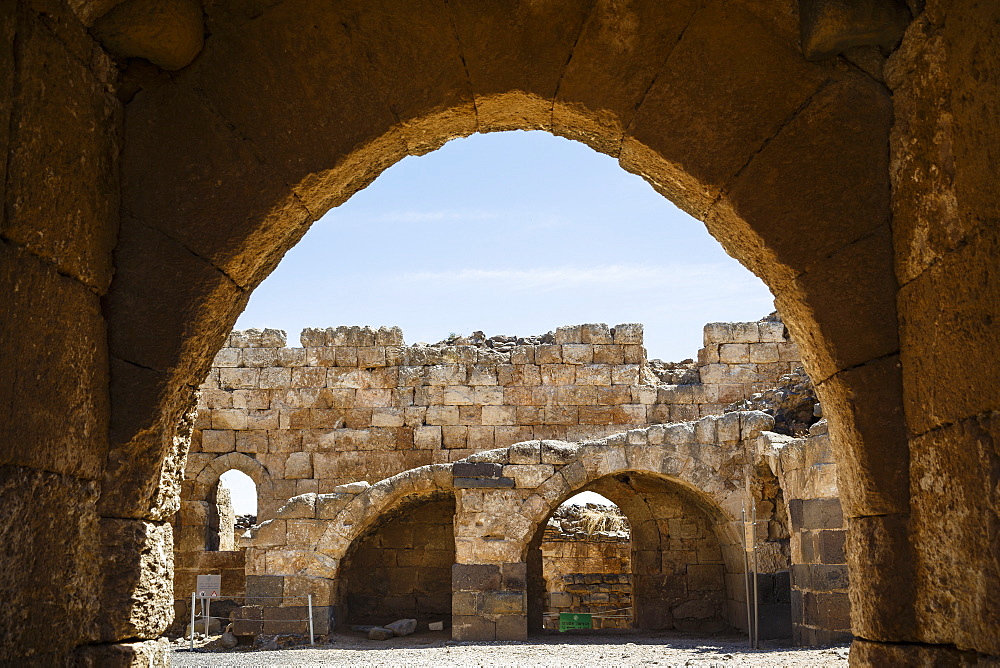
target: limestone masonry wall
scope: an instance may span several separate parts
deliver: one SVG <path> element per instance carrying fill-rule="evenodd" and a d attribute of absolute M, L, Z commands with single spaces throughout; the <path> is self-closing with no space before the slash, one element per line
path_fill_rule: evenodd
<path fill-rule="evenodd" d="M 797 346 L 788 339 L 781 321 L 707 324 L 695 369 L 701 381 L 682 385 L 662 383 L 647 360 L 641 324 L 566 326 L 543 338 L 551 343 L 502 345 L 500 351 L 481 345 L 405 345 L 400 328 L 345 327 L 303 330 L 300 347 L 286 347 L 285 334 L 277 330 L 234 331 L 216 357 L 202 388 L 187 466 L 185 500 L 205 501 L 222 470 L 215 459 L 233 452 L 261 464 L 266 482 L 258 485 L 258 519 L 267 520 L 289 497 L 308 492 L 329 493 L 341 484 L 365 478 L 373 482 L 422 465 L 457 461 L 479 451 L 535 439 L 554 439 L 574 442 L 603 437 L 651 424 L 685 421 L 723 412 L 725 406 L 774 385 L 778 378 L 800 364 Z M 228 457 L 229 468 L 250 466 L 243 457 Z M 199 527 L 180 522 L 177 530 L 198 533 Z M 187 545 L 202 539 L 192 535 Z"/>
<path fill-rule="evenodd" d="M 812 425 L 809 438 L 794 439 L 768 432 L 760 436 L 759 450 L 765 453 L 772 469 L 780 479 L 784 498 L 789 510 L 791 561 L 790 575 L 793 639 L 798 645 L 818 645 L 845 642 L 851 638 L 848 570 L 845 551 L 846 530 L 837 479 L 837 467 L 825 419 Z"/>

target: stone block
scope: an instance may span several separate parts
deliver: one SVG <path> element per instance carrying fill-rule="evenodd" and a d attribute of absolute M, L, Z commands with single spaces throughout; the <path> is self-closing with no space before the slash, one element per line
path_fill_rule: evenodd
<path fill-rule="evenodd" d="M 607 386 L 612 385 L 612 367 L 607 364 L 587 364 L 579 366 L 576 370 L 576 382 L 580 385 Z"/>
<path fill-rule="evenodd" d="M 446 425 L 441 427 L 442 431 L 442 447 L 449 449 L 463 449 L 467 447 L 468 433 L 468 427 L 464 425 Z"/>
<path fill-rule="evenodd" d="M 750 346 L 746 344 L 728 343 L 719 346 L 719 359 L 721 364 L 737 364 L 750 362 Z"/>
<path fill-rule="evenodd" d="M 555 345 L 547 344 L 535 346 L 535 364 L 539 365 L 554 364 L 562 363 L 562 345 Z"/>
<path fill-rule="evenodd" d="M 593 347 L 593 360 L 595 364 L 604 364 L 619 365 L 624 364 L 624 346 L 617 344 L 610 344 L 606 345 L 596 344 Z"/>
<path fill-rule="evenodd" d="M 236 389 L 253 389 L 258 387 L 260 373 L 260 369 L 252 368 L 224 368 L 219 370 L 219 383 L 222 388 L 231 390 Z"/>
<path fill-rule="evenodd" d="M 468 426 L 468 447 L 479 451 L 491 449 L 495 447 L 495 431 L 493 426 Z"/>
<path fill-rule="evenodd" d="M 593 347 L 588 344 L 567 344 L 562 346 L 562 358 L 564 363 L 576 365 L 593 363 Z"/>
<path fill-rule="evenodd" d="M 469 371 L 469 385 L 474 386 L 492 386 L 498 384 L 497 374 L 496 369 L 488 366 L 478 364 L 471 367 Z"/>
<path fill-rule="evenodd" d="M 841 529 L 844 525 L 844 519 L 839 499 L 807 499 L 795 504 L 789 503 L 791 519 L 793 530 L 798 528 L 817 529 Z"/>
<path fill-rule="evenodd" d="M 206 430 L 202 432 L 202 450 L 206 452 L 230 452 L 235 450 L 235 432 L 228 430 Z"/>
<path fill-rule="evenodd" d="M 508 465 L 503 467 L 503 476 L 515 479 L 515 486 L 521 488 L 533 488 L 538 486 L 554 474 L 554 466 L 550 464 L 532 464 L 528 465 Z"/>
<path fill-rule="evenodd" d="M 452 472 L 455 477 L 467 478 L 484 477 L 498 477 L 502 475 L 503 468 L 500 464 L 481 462 L 456 462 L 452 467 Z"/>
<path fill-rule="evenodd" d="M 312 477 L 312 457 L 311 453 L 305 452 L 294 452 L 289 454 L 285 462 L 284 471 L 285 478 L 294 479 L 304 479 Z"/>
<path fill-rule="evenodd" d="M 639 378 L 639 365 L 635 364 L 626 364 L 622 365 L 611 365 L 612 375 L 612 385 L 628 385 L 630 386 L 638 384 Z"/>
<path fill-rule="evenodd" d="M 501 575 L 500 566 L 491 564 L 452 564 L 452 590 L 457 591 L 491 591 L 501 589 Z"/>
<path fill-rule="evenodd" d="M 760 343 L 781 343 L 785 341 L 785 325 L 781 322 L 757 322 Z"/>
<path fill-rule="evenodd" d="M 777 363 L 780 359 L 777 343 L 762 343 L 755 345 L 749 345 L 749 361 L 753 363 Z"/>
<path fill-rule="evenodd" d="M 470 405 L 474 404 L 474 389 L 466 385 L 460 386 L 445 386 L 444 391 L 443 402 L 448 405 Z"/>
<path fill-rule="evenodd" d="M 521 364 L 535 364 L 535 348 L 532 346 L 522 345 L 520 346 L 516 346 L 511 352 L 511 363 L 516 365 Z"/>
<path fill-rule="evenodd" d="M 516 411 L 514 407 L 508 406 L 483 406 L 482 417 L 482 424 L 485 426 L 504 426 L 502 425 L 512 426 L 516 424 Z"/>
<path fill-rule="evenodd" d="M 459 411 L 457 406 L 436 406 L 432 405 L 427 407 L 426 419 L 427 425 L 457 425 L 459 421 Z"/>
<path fill-rule="evenodd" d="M 612 330 L 612 335 L 614 343 L 619 344 L 634 344 L 641 345 L 643 342 L 643 325 L 640 323 L 627 323 L 616 325 Z"/>
<path fill-rule="evenodd" d="M 496 626 L 494 622 L 478 615 L 459 615 L 455 614 L 452 618 L 452 639 L 459 641 L 492 641 L 496 639 Z"/>
<path fill-rule="evenodd" d="M 526 611 L 526 594 L 522 591 L 505 591 L 483 590 L 480 600 L 480 607 L 481 613 L 487 615 L 523 615 Z"/>
<path fill-rule="evenodd" d="M 541 383 L 544 385 L 571 385 L 576 382 L 575 369 L 575 365 L 565 364 L 545 364 L 540 366 Z"/>
<path fill-rule="evenodd" d="M 541 464 L 541 443 L 537 441 L 528 441 L 530 442 L 517 443 L 511 446 L 509 450 L 509 460 L 510 464 Z"/>
<path fill-rule="evenodd" d="M 625 364 L 633 364 L 640 365 L 646 362 L 647 357 L 645 348 L 640 345 L 627 345 L 623 345 L 623 359 Z"/>
<path fill-rule="evenodd" d="M 556 344 L 560 345 L 569 344 L 578 344 L 582 342 L 582 329 L 580 325 L 574 326 L 562 326 L 557 328 L 554 335 Z"/>
<path fill-rule="evenodd" d="M 427 384 L 436 386 L 463 385 L 467 384 L 468 379 L 467 369 L 466 365 L 458 364 L 442 364 L 432 366 L 427 369 Z"/>
<path fill-rule="evenodd" d="M 705 591 L 724 590 L 724 566 L 711 564 L 689 564 L 687 567 L 687 585 L 690 590 Z"/>
<path fill-rule="evenodd" d="M 267 453 L 268 449 L 268 439 L 266 430 L 251 430 L 247 431 L 240 431 L 234 432 L 236 436 L 236 451 L 247 453 Z"/>
<path fill-rule="evenodd" d="M 915 599 L 914 564 L 908 556 L 910 549 L 908 526 L 909 517 L 905 515 L 849 518 L 846 546 L 849 571 L 860 575 L 851 579 L 850 598 L 852 626 L 857 635 L 876 640 L 915 641 L 917 637 L 914 604 Z"/>
<path fill-rule="evenodd" d="M 496 619 L 496 640 L 501 641 L 526 641 L 528 632 L 527 623 L 527 616 L 523 614 L 515 614 L 511 615 L 502 615 Z"/>
<path fill-rule="evenodd" d="M 515 487 L 515 482 L 513 478 L 502 477 L 498 478 L 461 478 L 455 477 L 454 482 L 454 488 L 511 488 Z"/>
<path fill-rule="evenodd" d="M 260 523 L 253 532 L 254 546 L 259 548 L 266 547 L 276 547 L 286 545 L 286 524 L 284 519 L 275 519 Z"/>

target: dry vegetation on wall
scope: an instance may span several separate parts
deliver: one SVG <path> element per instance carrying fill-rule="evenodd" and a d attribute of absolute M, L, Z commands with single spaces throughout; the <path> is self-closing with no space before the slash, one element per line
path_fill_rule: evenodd
<path fill-rule="evenodd" d="M 548 524 L 566 534 L 572 534 L 583 533 L 589 535 L 594 535 L 598 533 L 614 534 L 628 537 L 630 530 L 629 521 L 616 505 L 589 503 L 583 505 L 566 503 L 557 508 L 549 520 Z"/>

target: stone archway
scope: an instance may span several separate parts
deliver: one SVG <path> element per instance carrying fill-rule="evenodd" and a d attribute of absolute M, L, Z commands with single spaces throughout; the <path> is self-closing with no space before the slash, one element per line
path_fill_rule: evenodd
<path fill-rule="evenodd" d="M 195 62 L 169 76 L 142 63 L 117 67 L 87 31 L 109 5 L 89 2 L 4 8 L 6 89 L 12 98 L 2 144 L 7 152 L 2 246 L 4 294 L 11 295 L 3 333 L 10 360 L 1 388 L 16 414 L 5 426 L 4 506 L 16 510 L 49 490 L 44 513 L 76 538 L 57 548 L 45 539 L 48 520 L 11 529 L 12 563 L 32 565 L 33 580 L 51 582 L 50 597 L 67 603 L 23 623 L 5 616 L 6 657 L 146 651 L 115 646 L 125 639 L 156 637 L 170 607 L 158 592 L 169 575 L 168 558 L 149 563 L 140 555 L 165 552 L 185 442 L 174 432 L 201 375 L 248 293 L 317 214 L 349 196 L 400 155 L 430 150 L 450 137 L 477 131 L 537 127 L 580 139 L 612 155 L 705 221 L 716 236 L 776 292 L 835 428 L 851 538 L 855 634 L 874 643 L 923 643 L 918 647 L 858 643 L 868 661 L 899 651 L 951 657 L 951 646 L 996 655 L 997 566 L 991 538 L 995 525 L 997 364 L 988 359 L 971 374 L 956 374 L 954 359 L 973 359 L 996 347 L 996 194 L 991 185 L 998 144 L 990 110 L 996 107 L 995 4 L 905 2 L 917 17 L 887 64 L 874 50 L 807 62 L 796 41 L 822 18 L 785 3 L 535 2 L 485 8 L 474 2 L 333 5 L 297 0 L 248 11 L 214 3 L 204 9 L 210 35 Z M 17 576 L 4 582 L 22 610 L 35 595 Z M 964 519 L 940 534 L 932 520 L 955 505 Z M 944 379 L 959 379 L 966 391 L 952 393 Z"/>
<path fill-rule="evenodd" d="M 874 406 L 901 406 L 889 209 L 886 143 L 891 114 L 888 92 L 878 81 L 836 62 L 806 63 L 796 50 L 794 20 L 716 2 L 704 6 L 638 2 L 622 16 L 608 5 L 522 5 L 514 11 L 431 2 L 418 6 L 323 6 L 297 0 L 273 7 L 252 21 L 237 20 L 213 35 L 196 62 L 163 84 L 147 84 L 128 104 L 123 175 L 124 220 L 118 244 L 119 270 L 108 297 L 112 364 L 113 462 L 145 462 L 130 475 L 153 480 L 167 462 L 169 435 L 189 400 L 183 390 L 204 373 L 250 292 L 315 218 L 371 181 L 380 171 L 406 154 L 425 152 L 458 135 L 505 129 L 544 129 L 586 142 L 612 156 L 705 223 L 727 250 L 764 279 L 776 296 L 832 421 L 838 429 L 847 512 L 873 525 L 897 526 L 907 511 L 907 458 L 901 410 Z M 103 507 L 119 516 L 156 516 L 151 494 L 102 496 Z M 870 571 L 881 553 L 858 550 L 852 567 Z M 862 635 L 877 637 L 887 621 L 877 616 L 857 627 Z M 124 470 L 112 464 L 107 479 L 121 479 Z M 133 322 L 156 323 L 136 332 Z M 162 314 L 185 314 L 168 323 Z M 150 253 L 166 264 L 147 262 Z"/>
<path fill-rule="evenodd" d="M 743 562 L 735 558 L 741 547 L 732 542 L 730 519 L 711 501 L 668 478 L 626 470 L 598 478 L 580 489 L 595 492 L 613 502 L 627 518 L 631 529 L 631 549 L 632 621 L 635 628 L 648 629 L 679 628 L 689 632 L 715 632 L 728 628 L 746 628 L 745 616 L 739 609 L 745 599 L 740 588 L 728 591 L 743 575 Z M 547 525 L 543 522 L 536 530 L 527 551 L 528 630 L 541 630 L 542 599 L 546 590 L 542 575 L 542 537 Z"/>

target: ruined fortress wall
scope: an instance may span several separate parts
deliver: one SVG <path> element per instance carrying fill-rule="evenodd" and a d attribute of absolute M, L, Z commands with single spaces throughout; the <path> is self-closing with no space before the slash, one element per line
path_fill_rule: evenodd
<path fill-rule="evenodd" d="M 405 346 L 400 328 L 345 327 L 303 330 L 300 348 L 287 348 L 283 331 L 233 331 L 202 386 L 196 427 L 188 460 L 185 501 L 206 498 L 215 475 L 201 475 L 216 458 L 239 452 L 263 465 L 270 484 L 259 490 L 259 518 L 267 520 L 286 499 L 307 492 L 329 493 L 340 484 L 364 478 L 373 482 L 418 466 L 456 461 L 479 451 L 535 439 L 577 441 L 598 438 L 651 424 L 689 420 L 723 412 L 724 406 L 773 385 L 780 376 L 800 364 L 797 347 L 787 339 L 781 322 L 714 323 L 705 326 L 705 343 L 695 366 L 702 382 L 681 385 L 661 384 L 648 365 L 641 324 L 558 327 L 550 343 L 510 346 L 503 352 L 473 345 L 445 346 Z"/>

